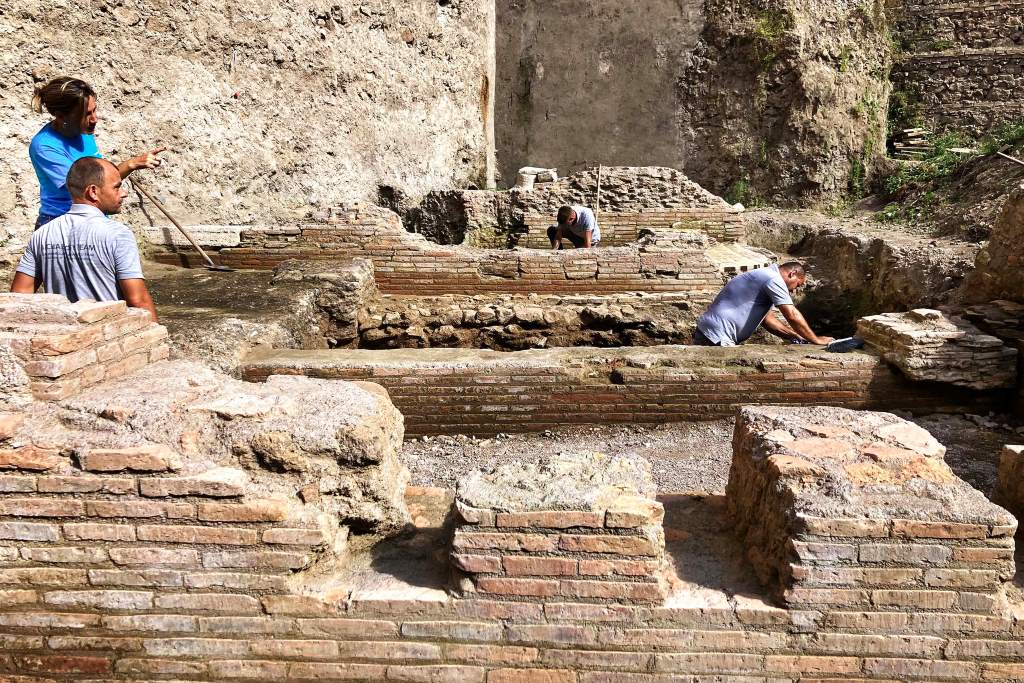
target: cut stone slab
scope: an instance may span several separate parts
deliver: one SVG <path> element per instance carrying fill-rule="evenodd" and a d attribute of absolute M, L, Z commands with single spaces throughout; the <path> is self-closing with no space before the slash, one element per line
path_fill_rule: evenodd
<path fill-rule="evenodd" d="M 649 462 L 637 456 L 611 456 L 600 453 L 565 454 L 545 459 L 533 464 L 508 463 L 492 471 L 475 471 L 460 482 L 457 497 L 462 504 L 475 508 L 484 508 L 506 512 L 544 511 L 552 510 L 604 511 L 613 503 L 626 496 L 653 498 L 656 491 Z"/>
<path fill-rule="evenodd" d="M 981 390 L 1013 387 L 1017 378 L 1016 366 L 1017 350 L 1003 345 L 1000 339 L 986 334 L 963 318 L 946 316 L 940 311 L 928 309 L 916 309 L 906 313 L 890 313 L 863 318 L 857 324 L 858 335 L 911 379 L 941 382 Z"/>

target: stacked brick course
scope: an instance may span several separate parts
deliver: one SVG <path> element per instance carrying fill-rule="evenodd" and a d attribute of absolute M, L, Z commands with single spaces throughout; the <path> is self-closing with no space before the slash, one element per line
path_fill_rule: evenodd
<path fill-rule="evenodd" d="M 960 0 L 916 0 L 897 11 L 897 21 L 893 32 L 904 48 L 903 58 L 893 67 L 892 78 L 895 90 L 905 93 L 912 103 L 920 106 L 922 115 L 934 125 L 981 134 L 1003 124 L 1018 120 L 1023 112 L 1017 94 L 1024 83 L 1022 35 L 1024 28 L 1024 4 L 1017 0 L 1000 0 L 969 4 Z"/>
<path fill-rule="evenodd" d="M 751 561 L 760 578 L 790 607 L 885 613 L 909 610 L 950 614 L 1001 614 L 1005 607 L 1003 585 L 1015 571 L 1013 557 L 1016 519 L 955 476 L 942 459 L 945 449 L 921 428 L 888 414 L 816 408 L 796 409 L 747 407 L 739 413 L 734 441 L 734 458 L 727 491 L 730 510 L 743 537 Z"/>
<path fill-rule="evenodd" d="M 0 294 L 0 344 L 15 353 L 30 381 L 30 389 L 36 399 L 58 401 L 104 380 L 126 375 L 152 362 L 168 358 L 167 329 L 153 322 L 148 311 L 126 307 L 124 301 L 96 302 L 85 300 L 72 304 L 63 296 L 47 294 Z"/>
<path fill-rule="evenodd" d="M 857 334 L 911 379 L 936 381 L 977 389 L 1009 388 L 1016 385 L 1017 371 L 1017 350 L 1004 346 L 1000 339 L 983 333 L 965 320 L 958 317 L 948 318 L 937 310 L 917 309 L 907 313 L 891 313 L 868 317 L 858 321 Z"/>
<path fill-rule="evenodd" d="M 260 381 L 272 374 L 369 381 L 384 385 L 405 418 L 406 431 L 411 435 L 458 433 L 486 436 L 509 431 L 539 431 L 564 425 L 570 415 L 573 424 L 633 423 L 642 425 L 733 416 L 738 406 L 751 404 L 830 405 L 928 410 L 967 404 L 988 405 L 1005 399 L 1002 395 L 970 393 L 953 389 L 939 393 L 905 379 L 876 356 L 865 353 L 830 354 L 798 347 L 752 345 L 728 349 L 699 347 L 650 347 L 639 353 L 637 349 L 558 348 L 507 353 L 485 350 L 440 348 L 386 351 L 348 350 L 341 352 L 275 350 L 255 351 L 246 358 L 240 371 L 247 380 Z"/>
<path fill-rule="evenodd" d="M 712 208 L 670 209 L 650 209 L 634 212 L 623 212 L 601 211 L 598 217 L 603 246 L 626 246 L 638 240 L 644 229 L 700 230 L 719 241 L 732 243 L 743 240 L 745 231 L 741 213 L 726 207 Z M 526 232 L 515 236 L 515 245 L 522 247 L 540 249 L 550 248 L 547 230 L 554 222 L 554 214 L 528 214 L 523 217 Z"/>
<path fill-rule="evenodd" d="M 404 230 L 396 214 L 376 207 L 355 206 L 321 216 L 323 222 L 303 224 L 295 228 L 270 231 L 249 230 L 242 233 L 243 246 L 219 250 L 217 258 L 221 264 L 239 268 L 272 269 L 287 259 L 326 260 L 361 257 L 374 263 L 374 276 L 382 292 L 396 294 L 444 294 L 472 292 L 487 293 L 615 293 L 631 291 L 664 292 L 717 292 L 724 280 L 718 268 L 706 253 L 710 243 L 707 237 L 695 231 L 659 231 L 634 246 L 560 252 L 532 250 L 483 249 L 441 246 Z M 155 257 L 162 262 L 181 263 L 182 257 L 166 252 Z"/>
<path fill-rule="evenodd" d="M 648 463 L 638 459 L 613 458 L 600 454 L 563 455 L 531 465 L 511 464 L 492 472 L 475 472 L 460 482 L 456 503 L 462 523 L 455 529 L 451 559 L 461 576 L 460 587 L 482 598 L 538 600 L 560 598 L 589 602 L 662 603 L 666 593 L 663 521 L 665 508 L 653 498 L 655 488 Z"/>

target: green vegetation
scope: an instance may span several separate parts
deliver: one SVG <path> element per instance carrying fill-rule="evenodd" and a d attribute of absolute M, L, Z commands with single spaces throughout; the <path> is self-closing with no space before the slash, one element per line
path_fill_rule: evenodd
<path fill-rule="evenodd" d="M 878 214 L 877 219 L 883 221 L 907 221 L 930 214 L 939 200 L 936 190 L 941 183 L 956 175 L 972 162 L 983 156 L 991 155 L 1005 147 L 1019 147 L 1024 144 L 1024 119 L 1003 125 L 980 139 L 974 139 L 960 132 L 948 132 L 928 137 L 932 148 L 919 162 L 903 164 L 899 170 L 886 178 L 883 185 L 885 192 L 891 196 L 905 196 L 914 190 L 918 190 L 912 199 L 895 201 Z M 951 151 L 958 148 L 972 149 L 969 153 Z"/>
<path fill-rule="evenodd" d="M 838 66 L 838 70 L 840 73 L 844 73 L 848 71 L 850 67 L 853 53 L 853 49 L 849 46 L 844 45 L 840 53 Z"/>
<path fill-rule="evenodd" d="M 754 48 L 758 59 L 763 69 L 767 69 L 777 58 L 783 47 L 783 40 L 786 32 L 794 28 L 794 20 L 791 14 L 780 10 L 763 10 L 755 17 L 754 30 Z"/>
<path fill-rule="evenodd" d="M 751 186 L 749 176 L 745 175 L 733 182 L 725 193 L 724 198 L 728 203 L 733 204 L 740 203 L 748 208 L 760 206 L 761 202 L 754 188 Z"/>
<path fill-rule="evenodd" d="M 888 123 L 888 134 L 890 138 L 897 132 L 907 128 L 920 127 L 923 123 L 923 106 L 919 92 L 913 91 L 906 91 L 894 90 L 891 94 L 889 100 Z"/>

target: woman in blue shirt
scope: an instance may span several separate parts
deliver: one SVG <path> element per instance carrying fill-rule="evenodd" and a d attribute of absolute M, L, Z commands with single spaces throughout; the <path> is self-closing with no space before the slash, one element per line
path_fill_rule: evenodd
<path fill-rule="evenodd" d="M 39 181 L 41 206 L 36 228 L 66 213 L 71 208 L 71 197 L 65 185 L 65 179 L 72 163 L 83 156 L 102 157 L 95 143 L 94 133 L 98 118 L 96 112 L 96 93 L 85 81 L 69 77 L 57 77 L 38 89 L 33 98 L 33 109 L 40 114 L 45 109 L 53 118 L 33 138 L 28 152 Z M 144 154 L 133 157 L 116 166 L 124 179 L 136 169 L 160 167 L 161 161 L 157 156 L 167 148 L 161 147 Z"/>

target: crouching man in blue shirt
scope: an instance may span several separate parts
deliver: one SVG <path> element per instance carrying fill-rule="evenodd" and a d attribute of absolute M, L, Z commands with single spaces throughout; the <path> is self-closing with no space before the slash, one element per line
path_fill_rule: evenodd
<path fill-rule="evenodd" d="M 577 248 L 588 248 L 597 246 L 601 239 L 601 233 L 594 213 L 591 209 L 580 206 L 562 206 L 557 213 L 557 224 L 549 227 L 547 233 L 553 250 L 561 250 L 563 239 L 568 239 Z"/>
<path fill-rule="evenodd" d="M 743 343 L 762 325 L 771 333 L 787 341 L 823 345 L 829 344 L 834 338 L 816 335 L 793 302 L 790 293 L 804 284 L 806 277 L 804 265 L 794 261 L 779 266 L 775 265 L 750 271 L 732 279 L 723 289 L 698 321 L 693 344 L 707 346 L 733 346 Z M 777 308 L 789 324 L 784 323 L 771 314 L 773 308 Z"/>
<path fill-rule="evenodd" d="M 33 293 L 42 285 L 48 293 L 63 295 L 73 302 L 83 299 L 102 301 L 124 300 L 130 306 L 148 310 L 155 322 L 157 315 L 143 276 L 138 248 L 133 234 L 128 227 L 108 218 L 107 214 L 119 213 L 126 194 L 118 168 L 108 161 L 92 157 L 82 157 L 72 164 L 65 181 L 72 200 L 71 209 L 60 217 L 48 222 L 33 233 L 17 268 L 10 291 L 18 293 Z"/>

